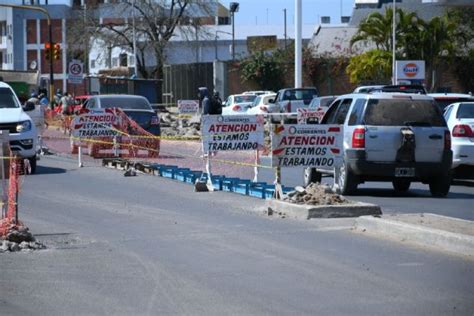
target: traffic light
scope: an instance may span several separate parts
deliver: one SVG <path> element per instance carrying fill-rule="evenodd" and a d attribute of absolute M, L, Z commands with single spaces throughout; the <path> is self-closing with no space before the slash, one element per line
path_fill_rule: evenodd
<path fill-rule="evenodd" d="M 60 44 L 56 44 L 58 43 L 54 44 L 53 49 L 53 57 L 55 60 L 59 60 L 61 57 L 61 48 Z"/>
<path fill-rule="evenodd" d="M 47 42 L 44 45 L 45 52 L 45 56 L 46 60 L 50 60 L 51 58 L 51 43 Z"/>

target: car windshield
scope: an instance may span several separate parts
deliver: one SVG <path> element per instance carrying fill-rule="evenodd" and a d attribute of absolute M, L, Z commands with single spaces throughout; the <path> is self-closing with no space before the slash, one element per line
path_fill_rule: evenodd
<path fill-rule="evenodd" d="M 150 110 L 151 108 L 149 104 L 145 99 L 139 98 L 134 98 L 119 97 L 115 98 L 101 98 L 100 103 L 101 108 L 110 108 L 115 107 L 125 109 L 137 109 Z"/>
<path fill-rule="evenodd" d="M 253 102 L 251 106 L 253 107 L 257 106 L 262 98 L 263 97 L 258 96 Z"/>
<path fill-rule="evenodd" d="M 317 96 L 317 91 L 314 89 L 294 89 L 292 90 L 287 90 L 285 91 L 283 96 L 283 100 L 290 100 L 290 101 L 294 100 L 298 101 L 299 100 L 311 100 L 315 97 Z"/>
<path fill-rule="evenodd" d="M 462 103 L 464 104 L 460 104 L 456 115 L 456 118 L 465 119 L 474 119 L 474 103 Z"/>
<path fill-rule="evenodd" d="M 9 88 L 2 87 L 1 89 L 0 87 L 0 108 L 16 108 L 20 107 L 17 100 L 12 92 Z"/>
<path fill-rule="evenodd" d="M 414 126 L 445 126 L 445 122 L 440 110 L 432 101 L 426 100 L 396 99 L 369 99 L 365 115 L 365 122 L 367 125 L 382 126 L 403 126 L 407 125 Z"/>
<path fill-rule="evenodd" d="M 234 103 L 238 104 L 241 103 L 248 103 L 253 102 L 256 98 L 258 96 L 254 95 L 239 95 L 234 97 Z"/>

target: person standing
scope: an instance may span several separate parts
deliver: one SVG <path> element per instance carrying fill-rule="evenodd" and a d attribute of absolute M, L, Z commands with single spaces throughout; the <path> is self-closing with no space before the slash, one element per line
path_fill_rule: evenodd
<path fill-rule="evenodd" d="M 221 115 L 222 113 L 222 100 L 220 99 L 219 92 L 215 91 L 211 100 L 210 101 L 210 109 L 209 114 L 214 115 Z"/>

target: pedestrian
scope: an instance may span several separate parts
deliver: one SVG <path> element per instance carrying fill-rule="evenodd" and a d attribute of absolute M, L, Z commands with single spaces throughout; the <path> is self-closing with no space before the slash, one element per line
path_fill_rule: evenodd
<path fill-rule="evenodd" d="M 66 91 L 64 95 L 61 99 L 60 102 L 61 110 L 63 115 L 69 115 L 73 114 L 72 112 L 72 108 L 74 105 L 74 101 L 71 94 L 67 92 Z"/>
<path fill-rule="evenodd" d="M 211 100 L 209 97 L 208 90 L 203 90 L 202 93 L 204 95 L 202 101 L 202 114 L 204 115 L 208 115 L 213 113 L 210 113 L 211 109 Z"/>
<path fill-rule="evenodd" d="M 212 98 L 210 100 L 210 107 L 209 114 L 214 115 L 221 115 L 222 113 L 222 101 L 219 95 L 219 91 L 215 91 Z"/>
<path fill-rule="evenodd" d="M 31 94 L 30 98 L 25 102 L 30 102 L 34 104 L 35 106 L 39 104 L 39 99 L 37 94 L 34 90 Z"/>

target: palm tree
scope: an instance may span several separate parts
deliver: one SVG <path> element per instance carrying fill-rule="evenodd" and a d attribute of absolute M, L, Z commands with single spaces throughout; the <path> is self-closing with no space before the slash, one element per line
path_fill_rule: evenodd
<path fill-rule="evenodd" d="M 366 41 L 373 42 L 377 48 L 386 51 L 390 51 L 392 46 L 392 21 L 393 11 L 391 7 L 387 7 L 385 11 L 385 16 L 378 12 L 371 13 L 367 18 L 360 23 L 358 32 L 356 34 L 351 40 L 351 46 L 360 41 Z"/>

